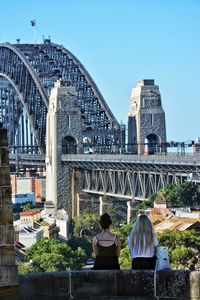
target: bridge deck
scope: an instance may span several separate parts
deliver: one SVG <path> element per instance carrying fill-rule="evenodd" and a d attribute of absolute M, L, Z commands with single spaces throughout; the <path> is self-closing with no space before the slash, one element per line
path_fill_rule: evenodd
<path fill-rule="evenodd" d="M 184 155 L 170 154 L 162 156 L 160 155 L 151 155 L 147 156 L 141 155 L 129 155 L 115 154 L 111 155 L 101 154 L 85 154 L 75 155 L 69 154 L 71 155 L 62 155 L 62 161 L 67 164 L 73 168 L 83 169 L 98 168 L 129 169 L 131 170 L 136 169 L 137 171 L 140 169 L 144 171 L 146 168 L 149 173 L 150 169 L 160 171 L 174 171 L 187 173 L 190 172 L 200 172 L 200 154 L 186 154 Z M 30 166 L 38 165 L 43 166 L 45 165 L 45 155 L 41 154 L 9 154 L 10 163 L 14 164 L 18 163 L 23 166 L 29 165 Z"/>

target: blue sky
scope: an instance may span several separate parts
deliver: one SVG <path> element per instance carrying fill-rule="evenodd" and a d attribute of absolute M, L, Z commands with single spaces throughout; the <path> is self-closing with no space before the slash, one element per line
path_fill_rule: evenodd
<path fill-rule="evenodd" d="M 21 38 L 21 43 L 34 43 L 34 31 L 29 20 L 37 19 L 37 41 L 41 43 L 43 35 L 48 38 L 49 34 L 53 42 L 61 44 L 75 55 L 80 60 L 91 75 L 119 122 L 127 123 L 127 115 L 129 110 L 131 89 L 135 86 L 137 80 L 144 79 L 155 79 L 155 83 L 159 85 L 162 98 L 162 103 L 166 114 L 167 140 L 185 141 L 194 139 L 200 135 L 200 16 L 200 0 L 61 0 L 57 1 L 53 0 L 0 0 L 0 7 L 1 14 L 0 21 L 0 43 L 6 42 L 15 43 L 17 38 Z"/>

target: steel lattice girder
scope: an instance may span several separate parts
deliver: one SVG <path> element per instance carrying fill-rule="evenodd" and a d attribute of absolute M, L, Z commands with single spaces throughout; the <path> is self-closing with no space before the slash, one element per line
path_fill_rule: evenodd
<path fill-rule="evenodd" d="M 84 192 L 104 195 L 117 197 L 129 199 L 138 199 L 142 200 L 147 199 L 151 195 L 157 192 L 166 184 L 178 184 L 183 182 L 187 178 L 187 174 L 177 173 L 172 174 L 164 173 L 158 173 L 135 171 L 119 170 L 107 170 L 104 169 L 100 170 L 86 170 L 82 172 L 82 176 L 81 180 L 82 184 L 81 190 Z"/>
<path fill-rule="evenodd" d="M 120 197 L 130 199 L 145 199 L 154 194 L 162 187 L 166 184 L 172 183 L 173 184 L 179 184 L 186 180 L 189 174 L 194 172 L 200 174 L 200 161 L 195 157 L 189 160 L 187 156 L 181 157 L 168 158 L 163 156 L 162 160 L 154 157 L 145 158 L 145 160 L 138 156 L 126 156 L 115 155 L 105 156 L 91 155 L 85 156 L 81 155 L 77 156 L 73 155 L 68 156 L 64 155 L 62 157 L 62 163 L 68 167 L 79 170 L 82 175 L 79 181 L 83 184 L 81 189 L 85 192 L 110 196 Z M 180 163 L 176 163 L 178 159 Z"/>
<path fill-rule="evenodd" d="M 10 118 L 5 117 L 5 110 L 0 110 L 0 119 L 10 131 L 16 131 L 19 119 L 23 109 L 25 109 L 31 124 L 36 142 L 41 148 L 45 145 L 46 135 L 46 116 L 48 108 L 48 101 L 51 89 L 54 85 L 55 81 L 61 78 L 69 81 L 76 87 L 77 93 L 77 104 L 81 110 L 82 116 L 82 120 L 83 136 L 91 137 L 91 142 L 95 144 L 102 143 L 100 144 L 120 143 L 122 138 L 122 134 L 120 126 L 91 77 L 84 67 L 73 54 L 63 47 L 52 43 L 34 45 L 28 44 L 16 44 L 18 45 L 4 44 L 0 44 L 0 78 L 4 78 L 8 83 L 6 89 L 15 93 L 15 100 L 12 102 L 15 109 L 9 112 Z M 17 132 L 11 132 L 9 143 L 14 144 L 14 138 L 10 138 Z M 0 93 L 0 109 L 5 103 Z M 4 87 L 0 82 L 0 88 L 3 94 Z M 16 124 L 10 126 L 9 122 L 13 122 Z M 8 96 L 8 103 L 10 99 Z M 16 109 L 20 106 L 19 110 Z"/>

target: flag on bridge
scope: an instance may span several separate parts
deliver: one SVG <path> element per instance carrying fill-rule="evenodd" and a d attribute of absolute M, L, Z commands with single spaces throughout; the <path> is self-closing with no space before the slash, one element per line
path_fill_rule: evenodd
<path fill-rule="evenodd" d="M 34 26 L 32 27 L 36 26 L 36 19 L 34 19 L 29 22 L 31 22 L 31 26 Z"/>

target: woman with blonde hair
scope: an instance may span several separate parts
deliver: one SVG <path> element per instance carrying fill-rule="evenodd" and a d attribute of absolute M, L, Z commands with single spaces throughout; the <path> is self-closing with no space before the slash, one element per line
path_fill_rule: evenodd
<path fill-rule="evenodd" d="M 158 246 L 158 241 L 156 236 L 154 232 L 153 226 L 150 220 L 147 215 L 143 214 L 142 214 L 137 217 L 136 221 L 133 226 L 133 228 L 128 238 L 128 245 L 130 253 L 132 260 L 132 269 L 155 269 L 156 256 L 155 258 L 156 247 Z"/>

